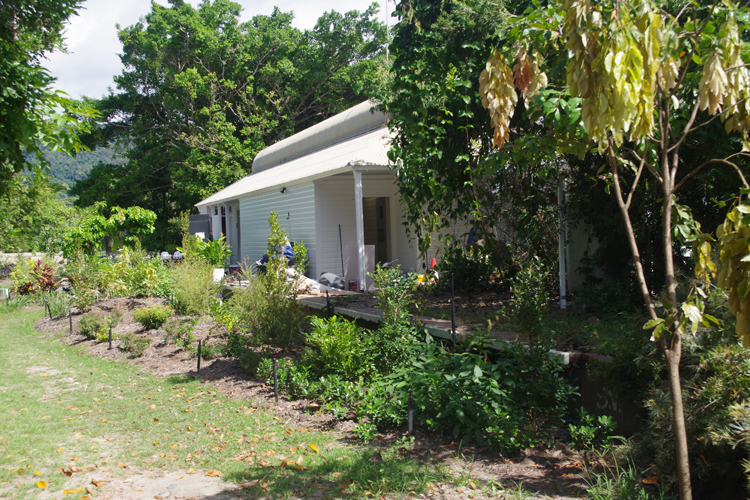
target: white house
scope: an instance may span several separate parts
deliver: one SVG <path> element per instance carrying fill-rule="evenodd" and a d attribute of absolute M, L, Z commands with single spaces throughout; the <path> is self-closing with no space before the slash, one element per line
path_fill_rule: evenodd
<path fill-rule="evenodd" d="M 386 116 L 366 101 L 261 151 L 254 160 L 251 174 L 197 204 L 200 212 L 211 216 L 214 238 L 224 233 L 235 255 L 233 262 L 256 261 L 266 252 L 267 236 L 270 231 L 267 219 L 272 211 L 276 212 L 291 241 L 304 243 L 309 251 L 312 277 L 317 278 L 322 272 L 331 272 L 356 281 L 362 291 L 366 273 L 372 271 L 376 262 L 398 261 L 402 269 L 415 271 L 422 268 L 415 242 L 407 236 L 393 173 L 389 170 L 387 155 L 390 139 Z"/>

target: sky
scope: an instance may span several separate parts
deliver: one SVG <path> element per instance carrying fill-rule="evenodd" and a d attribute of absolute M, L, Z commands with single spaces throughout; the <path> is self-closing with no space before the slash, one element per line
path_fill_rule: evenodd
<path fill-rule="evenodd" d="M 48 55 L 48 59 L 43 64 L 57 80 L 56 87 L 77 99 L 83 95 L 98 98 L 108 93 L 108 87 L 114 87 L 113 76 L 120 74 L 123 69 L 118 56 L 121 50 L 115 25 L 126 27 L 135 23 L 150 11 L 151 0 L 85 0 L 77 15 L 71 18 L 65 34 L 68 54 L 58 52 Z M 295 15 L 294 26 L 300 29 L 312 29 L 319 17 L 326 11 L 335 10 L 341 12 L 353 10 L 365 10 L 374 0 L 326 0 L 322 2 L 313 0 L 234 0 L 243 6 L 241 21 L 246 21 L 258 14 L 270 15 L 276 5 L 284 12 L 293 11 Z M 385 23 L 386 18 L 383 10 L 386 0 L 377 0 L 381 7 L 378 18 Z M 392 12 L 395 6 L 393 0 L 387 0 L 388 12 Z M 188 0 L 193 5 L 197 7 L 199 0 Z M 159 4 L 168 5 L 167 0 L 157 0 Z M 391 27 L 394 21 L 389 15 L 388 22 Z"/>

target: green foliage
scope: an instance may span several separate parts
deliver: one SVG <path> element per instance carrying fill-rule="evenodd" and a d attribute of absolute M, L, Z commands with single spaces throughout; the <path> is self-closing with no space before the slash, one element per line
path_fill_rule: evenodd
<path fill-rule="evenodd" d="M 79 333 L 90 340 L 98 339 L 99 336 L 108 334 L 107 325 L 97 313 L 94 312 L 90 312 L 82 315 L 78 323 Z"/>
<path fill-rule="evenodd" d="M 655 495 L 648 494 L 642 483 L 642 476 L 632 459 L 627 458 L 624 465 L 620 464 L 613 453 L 614 466 L 610 469 L 608 466 L 603 472 L 589 471 L 589 477 L 586 481 L 588 486 L 587 491 L 587 497 L 596 500 L 663 500 L 670 497 L 661 489 L 657 490 Z"/>
<path fill-rule="evenodd" d="M 521 268 L 512 281 L 511 288 L 513 299 L 510 316 L 518 325 L 521 333 L 527 336 L 531 349 L 540 348 L 544 350 L 549 348 L 549 335 L 544 339 L 543 321 L 547 315 L 549 304 L 549 295 L 547 291 L 549 276 L 549 270 L 536 256 L 525 266 Z"/>
<path fill-rule="evenodd" d="M 61 292 L 50 292 L 44 294 L 43 300 L 45 300 L 48 304 L 51 316 L 59 318 L 67 315 L 73 304 L 71 297 L 67 293 Z"/>
<path fill-rule="evenodd" d="M 577 450 L 584 451 L 597 449 L 610 444 L 613 438 L 613 433 L 616 427 L 615 423 L 611 417 L 606 415 L 595 416 L 587 413 L 582 406 L 578 411 L 579 419 L 579 424 L 569 424 L 569 428 L 571 443 Z"/>
<path fill-rule="evenodd" d="M 198 321 L 197 319 L 191 319 L 187 320 L 175 320 L 168 323 L 164 327 L 167 333 L 167 340 L 176 344 L 187 350 L 193 349 L 193 343 L 195 342 L 194 331 Z"/>
<path fill-rule="evenodd" d="M 25 295 L 50 292 L 57 288 L 55 262 L 45 258 L 43 259 L 30 259 L 17 263 L 12 272 L 10 277 L 13 283 L 12 291 L 21 295 Z"/>
<path fill-rule="evenodd" d="M 399 267 L 395 268 L 379 269 L 372 274 L 377 290 L 375 294 L 378 301 L 378 307 L 382 312 L 381 323 L 376 331 L 371 332 L 372 349 L 376 368 L 382 373 L 389 373 L 406 362 L 415 351 L 418 341 L 416 329 L 412 322 L 412 311 L 415 305 L 411 289 L 417 284 L 416 274 L 402 275 Z"/>
<path fill-rule="evenodd" d="M 166 306 L 160 305 L 155 305 L 157 306 L 145 307 L 133 311 L 133 318 L 147 330 L 158 329 L 167 321 L 172 314 L 172 309 Z"/>
<path fill-rule="evenodd" d="M 226 242 L 226 238 L 223 236 L 220 238 L 213 241 L 204 241 L 199 237 L 195 236 L 199 241 L 195 241 L 194 248 L 197 256 L 207 262 L 214 268 L 221 267 L 223 268 L 228 262 L 230 257 L 234 255 Z"/>
<path fill-rule="evenodd" d="M 102 143 L 114 139 L 128 146 L 125 165 L 102 164 L 93 168 L 88 178 L 78 182 L 70 192 L 78 197 L 82 207 L 100 201 L 122 206 L 140 206 L 156 211 L 162 245 L 180 238 L 166 226 L 180 211 L 192 209 L 194 204 L 248 174 L 255 155 L 265 147 L 367 99 L 384 83 L 387 65 L 384 60 L 385 26 L 375 18 L 376 9 L 350 13 L 325 12 L 313 30 L 303 32 L 292 26 L 293 15 L 278 10 L 240 23 L 241 6 L 234 2 L 218 0 L 194 6 L 185 1 L 164 6 L 157 3 L 136 24 L 120 28 L 118 35 L 122 44 L 123 73 L 115 77 L 116 93 L 97 103 L 107 122 L 93 133 L 95 141 Z"/>
<path fill-rule="evenodd" d="M 152 339 L 148 337 L 140 337 L 133 333 L 124 333 L 119 338 L 119 345 L 121 349 L 131 354 L 135 358 L 140 357 L 151 344 L 152 343 Z"/>
<path fill-rule="evenodd" d="M 560 362 L 548 356 L 541 356 L 530 353 L 518 345 L 510 345 L 498 354 L 487 352 L 456 352 L 431 342 L 411 365 L 396 371 L 391 378 L 389 390 L 401 392 L 397 397 L 402 402 L 405 398 L 405 391 L 412 390 L 415 395 L 415 418 L 425 423 L 430 429 L 451 432 L 455 438 L 467 442 L 474 440 L 507 453 L 516 453 L 520 450 L 549 441 L 545 431 L 558 422 L 572 389 L 562 378 Z"/>
<path fill-rule="evenodd" d="M 353 431 L 353 432 L 358 439 L 364 444 L 369 444 L 377 435 L 377 428 L 374 424 L 367 422 L 359 422 Z"/>
<path fill-rule="evenodd" d="M 0 249 L 6 252 L 25 252 L 29 251 L 58 252 L 62 250 L 64 242 L 64 236 L 74 218 L 74 209 L 70 207 L 70 201 L 61 194 L 64 187 L 54 182 L 40 167 L 36 167 L 31 175 L 17 175 L 5 184 L 5 193 L 0 198 Z"/>
<path fill-rule="evenodd" d="M 305 316 L 301 305 L 296 300 L 298 289 L 297 279 L 287 279 L 287 259 L 277 250 L 283 248 L 288 239 L 283 229 L 279 224 L 275 212 L 271 212 L 269 223 L 271 231 L 268 237 L 268 250 L 269 260 L 264 274 L 252 275 L 252 268 L 243 268 L 242 279 L 248 282 L 247 286 L 235 291 L 229 301 L 229 309 L 237 321 L 237 328 L 245 333 L 247 341 L 256 345 L 265 343 L 277 346 L 286 346 L 303 325 Z M 299 243 L 295 248 L 295 260 L 306 253 L 303 243 Z"/>
<path fill-rule="evenodd" d="M 322 375 L 335 374 L 346 380 L 356 381 L 372 373 L 372 350 L 368 344 L 368 336 L 353 322 L 336 316 L 326 319 L 314 317 L 310 319 L 311 329 L 306 335 L 307 346 L 301 355 L 301 363 L 309 368 L 313 374 Z"/>
<path fill-rule="evenodd" d="M 437 270 L 442 278 L 439 282 L 445 287 L 450 287 L 451 277 L 453 277 L 455 290 L 459 293 L 467 292 L 472 293 L 491 288 L 491 276 L 495 269 L 492 263 L 486 256 L 462 247 L 455 247 L 447 250 L 437 266 Z"/>
<path fill-rule="evenodd" d="M 111 214 L 108 219 L 103 214 L 107 209 L 106 205 L 100 202 L 89 208 L 79 211 L 79 220 L 68 231 L 65 238 L 64 254 L 68 257 L 74 256 L 79 250 L 90 255 L 99 250 L 105 248 L 105 240 L 109 240 L 114 248 L 120 248 L 123 244 L 132 247 L 139 251 L 141 238 L 149 234 L 153 233 L 156 214 L 152 211 L 135 206 L 124 209 L 116 206 L 110 209 Z"/>
<path fill-rule="evenodd" d="M 241 367 L 251 375 L 255 375 L 258 373 L 259 365 L 263 359 L 260 355 L 255 352 L 248 350 L 239 356 L 239 362 Z"/>
<path fill-rule="evenodd" d="M 176 310 L 182 314 L 193 315 L 207 315 L 212 314 L 215 303 L 219 301 L 215 298 L 222 292 L 222 285 L 213 280 L 213 265 L 201 260 L 188 259 L 188 261 L 179 266 L 175 266 L 173 270 L 174 286 L 172 304 Z"/>
<path fill-rule="evenodd" d="M 9 0 L 0 9 L 0 79 L 3 83 L 3 91 L 0 97 L 0 120 L 3 124 L 0 134 L 0 196 L 5 193 L 14 175 L 31 166 L 28 156 L 33 154 L 40 163 L 44 161 L 42 146 L 69 153 L 79 151 L 84 148 L 77 134 L 89 130 L 83 118 L 93 117 L 95 112 L 66 97 L 63 92 L 53 90 L 54 79 L 40 63 L 45 54 L 62 47 L 62 32 L 67 21 L 81 5 L 81 0 L 39 0 L 33 3 L 22 0 Z"/>

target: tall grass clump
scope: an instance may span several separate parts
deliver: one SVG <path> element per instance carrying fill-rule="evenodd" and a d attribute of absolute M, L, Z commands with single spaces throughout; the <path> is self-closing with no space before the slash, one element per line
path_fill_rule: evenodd
<path fill-rule="evenodd" d="M 213 280 L 213 265 L 201 259 L 190 259 L 183 264 L 178 266 L 173 269 L 174 282 L 173 305 L 178 312 L 188 315 L 207 315 L 211 313 L 216 297 L 222 293 L 222 285 Z"/>

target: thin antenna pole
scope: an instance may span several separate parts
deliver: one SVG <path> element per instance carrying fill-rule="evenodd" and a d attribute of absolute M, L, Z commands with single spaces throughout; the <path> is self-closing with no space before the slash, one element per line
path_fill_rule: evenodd
<path fill-rule="evenodd" d="M 386 60 L 388 63 L 389 59 L 389 35 L 388 4 L 388 0 L 385 0 L 385 5 L 384 10 L 385 14 L 386 30 L 386 45 L 385 43 L 386 51 Z"/>

